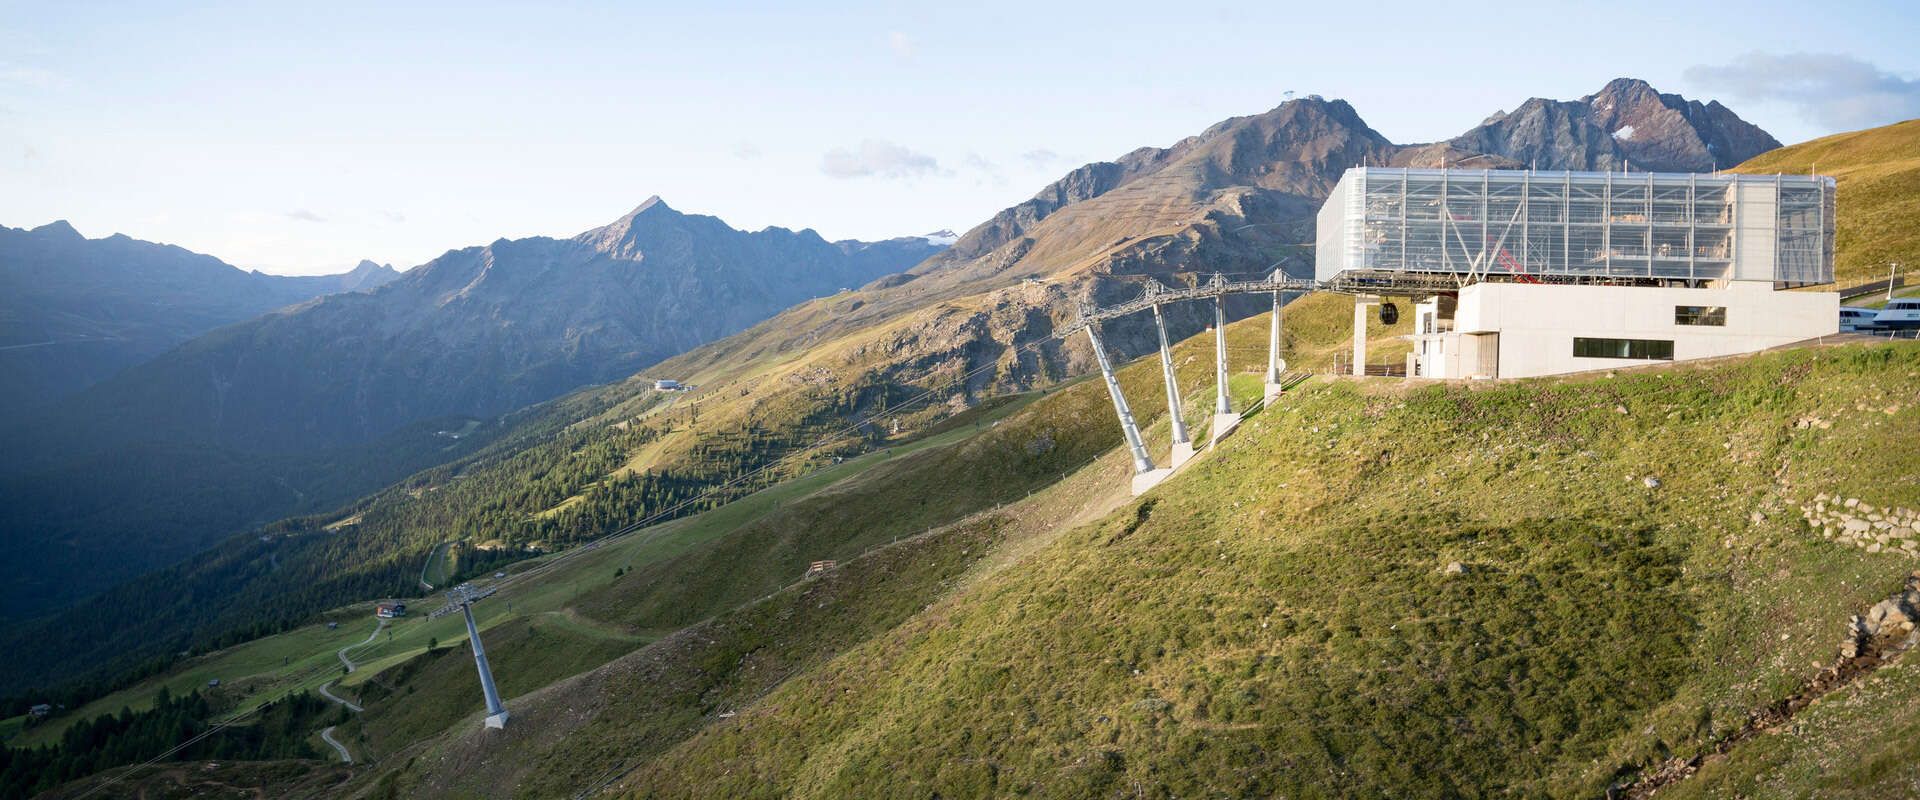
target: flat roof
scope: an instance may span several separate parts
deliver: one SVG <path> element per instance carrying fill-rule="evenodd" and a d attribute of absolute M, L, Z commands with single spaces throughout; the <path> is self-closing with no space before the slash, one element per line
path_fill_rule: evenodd
<path fill-rule="evenodd" d="M 1541 178 L 1569 178 L 1580 181 L 1645 183 L 1650 180 L 1657 184 L 1682 185 L 1707 181 L 1719 183 L 1787 183 L 1803 185 L 1835 185 L 1833 176 L 1779 173 L 1761 174 L 1722 172 L 1700 173 L 1593 171 L 1518 169 L 1378 167 L 1366 166 L 1350 168 L 1342 175 L 1341 183 L 1352 177 L 1484 177 L 1502 180 L 1527 180 Z"/>

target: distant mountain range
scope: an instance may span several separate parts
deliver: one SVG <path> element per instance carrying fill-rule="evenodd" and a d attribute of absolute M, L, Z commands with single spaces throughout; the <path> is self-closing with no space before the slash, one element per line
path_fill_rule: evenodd
<path fill-rule="evenodd" d="M 11 460 L 0 468 L 0 490 L 20 500 L 0 516 L 14 537 L 61 544 L 62 560 L 85 562 L 111 547 L 118 577 L 156 565 L 141 550 L 178 557 L 181 546 L 201 547 L 243 524 L 347 499 L 435 462 L 403 459 L 345 481 L 288 467 L 263 476 L 262 457 L 280 463 L 363 446 L 427 420 L 493 417 L 586 385 L 621 378 L 665 358 L 748 327 L 796 302 L 849 289 L 905 268 L 943 249 L 920 236 L 877 242 L 827 241 L 811 230 L 738 231 L 712 216 L 682 214 L 653 197 L 620 219 L 568 239 L 537 237 L 453 250 L 370 291 L 330 294 L 212 331 L 96 384 L 0 433 Z M 22 559 L 0 570 L 0 585 L 34 589 L 0 591 L 9 612 L 52 605 L 45 582 L 14 579 L 41 570 Z M 140 491 L 103 498 L 98 487 L 69 491 L 105 475 Z M 180 501 L 229 480 L 234 490 L 212 505 Z M 364 265 L 356 273 L 329 278 L 339 288 L 354 278 L 379 280 L 381 267 Z M 206 269 L 224 264 L 168 247 L 171 258 Z M 236 271 L 233 280 L 284 286 Z M 264 476 L 285 485 L 277 491 L 255 487 Z M 51 255 L 37 262 L 56 272 L 62 262 Z M 91 576 L 79 590 L 107 585 Z"/>
<path fill-rule="evenodd" d="M 395 269 L 365 261 L 350 272 L 336 275 L 291 277 L 243 270 L 206 255 L 119 235 L 88 240 L 63 220 L 29 230 L 0 227 L 0 373 L 8 377 L 0 396 L 0 413 L 18 414 L 93 384 L 212 329 L 326 294 L 375 288 L 398 277 Z"/>

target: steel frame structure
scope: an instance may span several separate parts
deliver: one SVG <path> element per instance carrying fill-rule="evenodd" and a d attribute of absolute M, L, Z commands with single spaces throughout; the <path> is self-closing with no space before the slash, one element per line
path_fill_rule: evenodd
<path fill-rule="evenodd" d="M 1761 280 L 1784 286 L 1822 285 L 1833 281 L 1835 183 L 1826 176 L 1373 168 L 1349 169 L 1320 211 L 1316 275 L 1323 280 L 1364 275 L 1423 274 L 1451 276 L 1458 286 L 1502 275 L 1511 279 L 1604 282 L 1634 280 L 1693 285 L 1722 280 Z"/>

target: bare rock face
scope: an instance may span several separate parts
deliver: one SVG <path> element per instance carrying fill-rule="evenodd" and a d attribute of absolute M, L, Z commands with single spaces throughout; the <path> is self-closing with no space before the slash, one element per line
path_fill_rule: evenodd
<path fill-rule="evenodd" d="M 1496 114 L 1481 125 L 1449 142 L 1461 149 L 1505 157 L 1543 169 L 1703 172 L 1731 167 L 1765 151 L 1780 147 L 1780 143 L 1765 131 L 1745 121 L 1717 101 L 1705 104 L 1676 95 L 1659 93 L 1644 81 L 1622 78 L 1608 83 L 1601 91 L 1572 102 L 1533 98 L 1511 113 Z"/>

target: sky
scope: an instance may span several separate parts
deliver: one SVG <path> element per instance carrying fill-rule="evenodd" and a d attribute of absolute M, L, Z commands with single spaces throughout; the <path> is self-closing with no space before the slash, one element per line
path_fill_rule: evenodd
<path fill-rule="evenodd" d="M 0 1 L 0 226 L 32 227 L 63 218 L 92 238 L 120 233 L 212 254 L 238 266 L 285 274 L 341 272 L 364 258 L 408 268 L 456 248 L 533 235 L 568 236 L 613 220 L 654 194 L 682 212 L 712 214 L 739 228 L 813 228 L 827 238 L 877 239 L 972 227 L 1080 164 L 1175 142 L 1227 117 L 1265 112 L 1295 93 L 1348 99 L 1375 130 L 1400 143 L 1446 139 L 1532 96 L 1574 100 L 1623 75 L 1696 99 L 1718 99 L 1787 143 L 1920 116 L 1920 15 L 1908 3 L 1640 2 L 1541 4 L 1163 2 L 867 4 L 544 3 L 64 3 Z"/>

